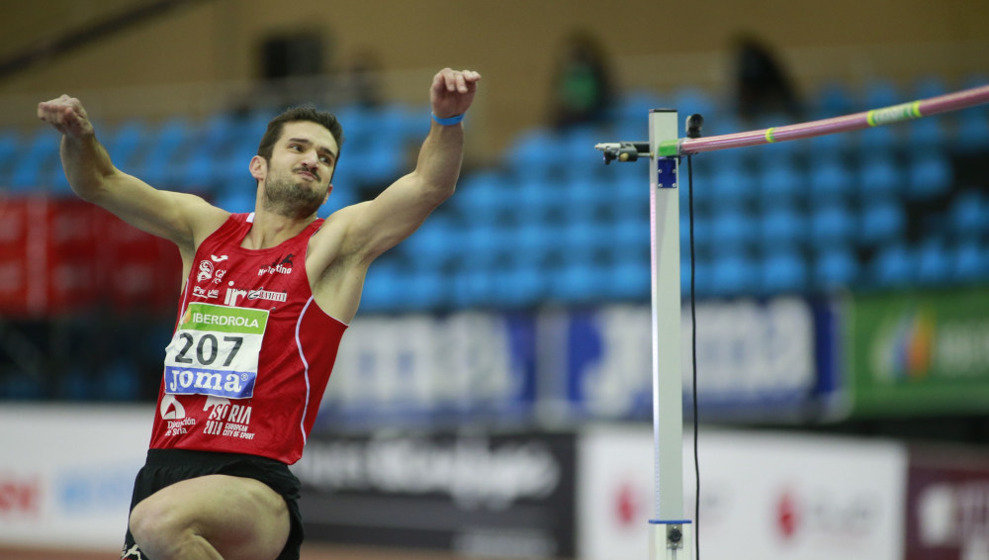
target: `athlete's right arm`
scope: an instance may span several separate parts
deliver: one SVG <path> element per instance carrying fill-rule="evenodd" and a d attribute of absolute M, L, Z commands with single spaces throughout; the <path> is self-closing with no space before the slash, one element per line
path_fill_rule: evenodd
<path fill-rule="evenodd" d="M 173 241 L 185 252 L 194 251 L 199 242 L 222 224 L 230 214 L 193 195 L 157 190 L 140 180 L 117 169 L 112 163 L 107 151 L 96 139 L 93 127 L 82 105 L 77 99 L 64 95 L 56 99 L 39 103 L 37 113 L 40 119 L 50 124 L 63 134 L 60 149 L 62 164 L 70 186 L 79 197 L 102 207 L 134 226 L 147 232 Z"/>

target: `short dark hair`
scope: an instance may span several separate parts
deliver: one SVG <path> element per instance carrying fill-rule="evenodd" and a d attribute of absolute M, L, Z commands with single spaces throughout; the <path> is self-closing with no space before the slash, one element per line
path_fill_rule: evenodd
<path fill-rule="evenodd" d="M 270 161 L 275 144 L 281 135 L 285 122 L 310 121 L 323 126 L 331 133 L 337 143 L 338 151 L 336 160 L 339 161 L 339 150 L 341 150 L 344 139 L 342 127 L 335 115 L 329 112 L 319 111 L 312 105 L 304 105 L 287 109 L 270 121 L 258 147 L 257 155 L 263 157 L 266 161 Z"/>

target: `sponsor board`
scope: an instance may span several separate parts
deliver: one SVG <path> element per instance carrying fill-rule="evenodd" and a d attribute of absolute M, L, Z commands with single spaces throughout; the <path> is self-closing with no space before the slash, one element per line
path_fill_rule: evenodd
<path fill-rule="evenodd" d="M 855 296 L 850 307 L 846 331 L 854 415 L 860 416 L 983 413 L 989 411 L 989 288 L 976 288 L 955 291 Z"/>
<path fill-rule="evenodd" d="M 906 450 L 892 443 L 836 438 L 702 430 L 700 442 L 701 487 L 699 519 L 694 513 L 694 485 L 692 460 L 685 461 L 684 479 L 685 518 L 697 520 L 704 558 L 758 558 L 764 560 L 830 560 L 836 558 L 871 560 L 902 560 L 903 551 L 903 492 L 906 474 Z M 648 557 L 648 521 L 655 510 L 652 435 L 648 427 L 596 427 L 584 432 L 578 447 L 578 556 L 584 560 L 623 560 Z M 685 442 L 684 457 L 693 457 L 689 443 Z"/>
<path fill-rule="evenodd" d="M 150 435 L 151 410 L 146 407 L 116 407 L 111 412 L 83 406 L 31 406 L 6 404 L 0 411 L 0 503 L 0 543 L 17 546 L 55 546 L 104 549 L 119 548 L 125 531 L 134 478 L 144 460 Z"/>
<path fill-rule="evenodd" d="M 907 487 L 906 560 L 989 560 L 989 452 L 981 448 L 978 452 L 946 446 L 933 447 L 912 447 Z"/>
<path fill-rule="evenodd" d="M 459 417 L 481 414 L 515 417 L 530 414 L 535 393 L 535 321 L 532 315 L 461 312 L 440 318 L 422 315 L 391 317 L 367 317 L 355 322 L 342 339 L 335 366 L 337 372 L 328 383 L 316 425 L 337 426 L 350 422 L 406 422 L 435 419 L 441 416 Z"/>
<path fill-rule="evenodd" d="M 697 307 L 697 355 L 699 404 L 708 418 L 773 414 L 783 411 L 796 411 L 814 404 L 834 391 L 833 313 L 830 306 L 796 298 L 780 298 L 767 301 L 744 300 L 700 303 Z M 568 399 L 577 409 L 602 417 L 645 417 L 652 412 L 652 381 L 651 310 L 644 306 L 608 306 L 597 310 L 571 313 L 566 335 L 567 376 L 569 380 Z M 691 324 L 689 309 L 683 311 L 681 360 L 685 395 L 692 389 Z"/>
<path fill-rule="evenodd" d="M 300 505 L 309 539 L 338 542 L 453 550 L 464 555 L 511 558 L 573 557 L 575 435 L 568 433 L 433 434 L 340 436 L 313 433 L 302 459 L 291 468 L 303 483 L 303 494 Z"/>

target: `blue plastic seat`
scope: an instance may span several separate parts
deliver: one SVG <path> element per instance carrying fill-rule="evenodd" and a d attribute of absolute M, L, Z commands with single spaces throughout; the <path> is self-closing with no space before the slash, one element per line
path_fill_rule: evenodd
<path fill-rule="evenodd" d="M 556 135 L 548 129 L 539 128 L 528 131 L 512 142 L 506 154 L 505 159 L 510 169 L 518 176 L 523 178 L 528 177 L 545 178 L 552 175 L 555 168 L 551 163 L 558 157 L 559 150 Z"/>
<path fill-rule="evenodd" d="M 763 293 L 772 294 L 802 292 L 808 289 L 808 277 L 807 264 L 802 256 L 798 252 L 791 250 L 781 250 L 770 254 L 762 261 L 760 273 L 760 282 Z"/>
<path fill-rule="evenodd" d="M 548 276 L 536 267 L 520 264 L 499 268 L 497 281 L 493 283 L 491 298 L 493 304 L 499 307 L 517 308 L 530 306 L 538 304 L 546 295 L 549 283 Z"/>
<path fill-rule="evenodd" d="M 826 203 L 833 203 L 848 199 L 853 191 L 853 183 L 854 177 L 849 167 L 839 158 L 825 155 L 813 159 L 810 164 L 809 197 L 815 204 Z"/>
<path fill-rule="evenodd" d="M 728 209 L 711 216 L 711 249 L 717 254 L 721 254 L 747 250 L 751 247 L 756 237 L 756 223 L 746 211 Z"/>
<path fill-rule="evenodd" d="M 559 221 L 562 217 L 564 208 L 569 204 L 563 191 L 563 185 L 559 183 L 552 183 L 533 178 L 519 182 L 517 190 L 512 191 L 515 199 L 510 214 L 515 217 L 517 223 L 535 223 L 553 221 Z"/>
<path fill-rule="evenodd" d="M 923 154 L 935 150 L 942 150 L 948 145 L 948 136 L 945 130 L 945 118 L 936 116 L 934 117 L 917 119 L 910 121 L 907 125 L 907 140 L 911 152 Z"/>
<path fill-rule="evenodd" d="M 715 168 L 710 179 L 711 183 L 707 190 L 709 193 L 708 197 L 719 207 L 739 207 L 747 201 L 755 198 L 759 194 L 756 190 L 758 183 L 749 171 L 740 165 L 720 165 Z M 698 190 L 704 186 L 698 185 Z"/>
<path fill-rule="evenodd" d="M 904 178 L 894 162 L 890 159 L 882 157 L 873 157 L 861 164 L 858 175 L 858 189 L 862 200 L 867 203 L 877 199 L 882 199 L 891 197 L 902 191 L 904 186 Z"/>
<path fill-rule="evenodd" d="M 964 241 L 957 245 L 951 256 L 951 275 L 960 282 L 983 281 L 989 279 L 989 248 L 984 243 L 980 243 L 977 239 L 972 238 Z"/>
<path fill-rule="evenodd" d="M 814 210 L 811 216 L 810 237 L 812 244 L 819 247 L 835 244 L 845 244 L 850 242 L 855 233 L 855 223 L 852 213 L 847 207 L 839 205 L 828 205 Z"/>
<path fill-rule="evenodd" d="M 961 112 L 958 117 L 959 121 L 954 140 L 952 143 L 955 150 L 962 153 L 968 154 L 980 152 L 989 149 L 989 111 L 984 110 L 977 112 Z"/>
<path fill-rule="evenodd" d="M 970 235 L 989 231 L 989 201 L 984 198 L 978 190 L 967 190 L 958 193 L 949 208 L 949 222 L 957 237 L 964 238 Z"/>
<path fill-rule="evenodd" d="M 806 194 L 806 186 L 802 183 L 800 175 L 792 165 L 776 164 L 763 169 L 759 177 L 760 196 L 765 200 L 771 200 L 775 202 L 789 201 L 801 198 Z"/>
<path fill-rule="evenodd" d="M 452 286 L 453 290 L 452 299 L 453 305 L 459 308 L 474 308 L 489 307 L 494 304 L 493 294 L 497 284 L 501 280 L 497 271 L 489 268 L 469 268 L 465 267 L 456 270 L 452 279 Z"/>
<path fill-rule="evenodd" d="M 135 165 L 135 158 L 146 149 L 149 138 L 149 129 L 145 121 L 138 119 L 133 119 L 124 123 L 111 133 L 107 135 L 103 143 L 115 165 L 119 168 L 126 170 L 132 169 Z"/>
<path fill-rule="evenodd" d="M 403 281 L 398 268 L 394 262 L 387 259 L 379 259 L 371 267 L 365 280 L 361 303 L 362 311 L 376 312 L 391 311 L 399 308 L 405 295 L 403 288 Z"/>
<path fill-rule="evenodd" d="M 715 259 L 711 262 L 710 275 L 711 280 L 708 284 L 710 294 L 720 296 L 734 296 L 753 293 L 758 284 L 759 276 L 757 267 L 751 259 L 742 254 L 728 254 Z"/>
<path fill-rule="evenodd" d="M 712 118 L 717 110 L 717 105 L 711 95 L 701 89 L 692 87 L 686 87 L 678 90 L 674 93 L 673 106 L 678 112 L 680 119 L 678 130 L 684 130 L 684 124 L 686 117 L 694 113 L 698 113 L 708 118 Z"/>
<path fill-rule="evenodd" d="M 255 210 L 256 196 L 256 191 L 245 185 L 243 188 L 227 190 L 216 198 L 216 206 L 233 213 L 240 213 L 251 212 Z"/>
<path fill-rule="evenodd" d="M 765 214 L 758 221 L 761 244 L 764 252 L 768 252 L 772 247 L 783 246 L 793 246 L 800 247 L 806 242 L 808 229 L 807 221 L 802 213 L 794 207 L 786 205 L 775 205 Z"/>
<path fill-rule="evenodd" d="M 505 189 L 506 181 L 503 176 L 496 172 L 490 171 L 472 173 L 463 178 L 452 201 L 455 206 L 467 220 L 474 221 L 495 222 L 503 220 L 511 214 L 513 203 Z"/>
<path fill-rule="evenodd" d="M 411 257 L 415 269 L 435 270 L 456 260 L 460 255 L 461 248 L 458 239 L 461 232 L 447 215 L 433 215 L 415 232 L 403 243 L 403 247 Z"/>
<path fill-rule="evenodd" d="M 870 273 L 873 284 L 883 287 L 900 287 L 912 285 L 916 280 L 917 263 L 914 252 L 904 244 L 898 243 L 884 248 L 875 256 L 870 264 Z"/>
<path fill-rule="evenodd" d="M 939 285 L 944 284 L 951 280 L 951 261 L 949 253 L 943 241 L 936 238 L 923 243 L 916 251 L 917 267 L 916 274 L 918 281 L 926 285 Z"/>
<path fill-rule="evenodd" d="M 601 299 L 602 295 L 607 291 L 607 285 L 610 280 L 609 275 L 609 269 L 591 262 L 583 262 L 575 261 L 564 264 L 560 269 L 553 272 L 550 277 L 550 299 L 567 304 L 587 304 Z"/>
<path fill-rule="evenodd" d="M 907 176 L 908 196 L 915 200 L 924 200 L 946 194 L 950 189 L 954 180 L 952 166 L 947 156 L 938 152 L 930 152 L 916 157 L 910 162 Z"/>
<path fill-rule="evenodd" d="M 827 290 L 831 290 L 839 288 L 847 288 L 853 285 L 858 276 L 860 267 L 858 261 L 850 248 L 846 246 L 834 246 L 826 249 L 819 254 L 814 264 L 814 281 L 817 287 Z"/>
<path fill-rule="evenodd" d="M 58 156 L 58 137 L 56 133 L 44 128 L 39 128 L 32 137 L 26 141 L 16 155 L 9 179 L 11 189 L 31 192 L 49 187 L 55 171 L 54 167 Z"/>
<path fill-rule="evenodd" d="M 466 224 L 458 237 L 464 264 L 469 267 L 490 267 L 510 257 L 512 240 L 508 230 L 502 225 L 480 222 Z"/>
<path fill-rule="evenodd" d="M 651 272 L 649 259 L 622 259 L 615 263 L 609 270 L 609 279 L 605 285 L 606 295 L 613 299 L 629 301 L 645 301 L 650 297 L 651 289 Z"/>
<path fill-rule="evenodd" d="M 513 249 L 510 254 L 510 260 L 520 266 L 536 268 L 544 266 L 552 259 L 561 258 L 567 249 L 566 241 L 559 231 L 558 227 L 546 222 L 529 222 L 510 227 L 508 233 Z"/>
<path fill-rule="evenodd" d="M 144 164 L 144 169 L 138 173 L 153 186 L 160 188 L 174 188 L 179 179 L 178 169 L 183 169 L 185 162 L 181 156 L 186 156 L 185 148 L 190 140 L 194 138 L 195 130 L 190 124 L 183 119 L 173 119 L 163 124 L 158 130 L 156 134 L 152 133 L 152 141 L 149 147 L 149 153 Z"/>
<path fill-rule="evenodd" d="M 453 299 L 447 280 L 439 270 L 424 268 L 425 267 L 407 271 L 402 277 L 404 297 L 398 305 L 400 309 L 407 311 L 426 311 L 445 305 Z"/>
<path fill-rule="evenodd" d="M 903 206 L 893 201 L 878 201 L 867 206 L 862 212 L 857 233 L 857 241 L 866 246 L 891 243 L 905 235 L 907 219 Z"/>

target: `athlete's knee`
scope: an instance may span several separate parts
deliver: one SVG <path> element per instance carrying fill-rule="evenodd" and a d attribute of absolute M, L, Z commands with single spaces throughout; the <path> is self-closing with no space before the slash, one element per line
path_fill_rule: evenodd
<path fill-rule="evenodd" d="M 180 550 L 182 543 L 192 532 L 192 527 L 190 521 L 182 516 L 177 511 L 162 500 L 158 500 L 153 497 L 139 502 L 130 513 L 129 527 L 135 541 L 142 551 L 152 558 L 165 560 L 174 557 L 176 551 Z"/>

